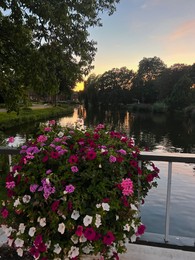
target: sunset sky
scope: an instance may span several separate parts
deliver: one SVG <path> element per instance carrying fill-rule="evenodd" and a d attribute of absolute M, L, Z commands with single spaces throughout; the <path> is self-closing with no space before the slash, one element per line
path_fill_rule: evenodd
<path fill-rule="evenodd" d="M 141 60 L 145 57 L 147 58 L 156 56 L 160 58 L 168 67 L 176 63 L 182 63 L 192 65 L 195 61 L 195 0 L 122 0 L 117 6 L 117 10 L 112 16 L 108 16 L 105 12 L 102 16 L 103 27 L 90 28 L 90 38 L 97 42 L 97 47 L 98 49 L 93 64 L 96 68 L 90 73 L 101 74 L 108 70 L 125 66 L 129 69 L 136 71 Z"/>

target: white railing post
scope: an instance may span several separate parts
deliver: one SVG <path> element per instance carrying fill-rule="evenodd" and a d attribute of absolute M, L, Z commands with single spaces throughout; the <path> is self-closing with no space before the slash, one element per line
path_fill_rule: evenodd
<path fill-rule="evenodd" d="M 167 193 L 166 204 L 166 208 L 165 225 L 165 241 L 167 244 L 168 240 L 169 233 L 170 221 L 170 204 L 171 192 L 171 188 L 172 172 L 172 162 L 169 162 L 168 165 L 168 171 L 167 188 Z"/>
<path fill-rule="evenodd" d="M 12 156 L 13 155 L 9 154 L 8 155 L 9 165 L 10 171 L 11 173 L 13 168 L 12 167 Z"/>

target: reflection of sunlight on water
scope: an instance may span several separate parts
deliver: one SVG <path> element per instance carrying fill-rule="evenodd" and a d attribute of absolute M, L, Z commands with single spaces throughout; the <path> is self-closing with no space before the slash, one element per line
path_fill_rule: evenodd
<path fill-rule="evenodd" d="M 65 126 L 69 125 L 73 125 L 77 122 L 78 116 L 78 110 L 79 109 L 75 108 L 72 116 L 68 117 L 64 117 L 59 120 L 59 124 L 64 127 Z"/>

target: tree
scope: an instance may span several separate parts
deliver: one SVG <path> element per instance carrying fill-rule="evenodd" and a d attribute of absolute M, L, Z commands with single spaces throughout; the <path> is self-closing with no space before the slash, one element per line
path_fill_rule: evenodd
<path fill-rule="evenodd" d="M 191 102 L 191 94 L 190 96 L 191 90 L 192 82 L 190 78 L 186 76 L 183 76 L 175 85 L 168 100 L 168 103 L 171 109 L 177 110 L 178 109 L 180 110 L 184 108 L 190 104 Z"/>
<path fill-rule="evenodd" d="M 0 44 L 3 48 L 0 53 L 0 60 L 3 64 L 1 71 L 2 80 L 1 85 L 2 93 L 0 93 L 4 98 L 10 110 L 17 110 L 19 102 L 25 98 L 20 95 L 21 87 L 26 95 L 28 88 L 38 89 L 47 93 L 58 93 L 62 87 L 62 82 L 70 81 L 65 88 L 73 87 L 76 79 L 88 74 L 92 67 L 92 63 L 96 51 L 95 42 L 88 39 L 89 35 L 88 31 L 89 27 L 101 25 L 100 13 L 106 10 L 110 16 L 116 10 L 116 4 L 121 0 L 88 0 L 84 1 L 76 0 L 43 0 L 39 1 L 35 0 L 22 0 L 18 1 L 12 0 L 2 0 L 0 3 L 0 27 L 1 31 Z M 11 42 L 12 52 L 15 55 L 10 55 L 13 63 L 6 59 L 9 52 Z M 7 100 L 8 91 L 13 93 L 10 101 Z M 45 83 L 47 78 L 47 87 L 42 88 Z M 14 96 L 16 91 L 18 95 Z M 16 104 L 11 106 L 12 102 Z M 65 58 L 62 62 L 62 57 Z"/>
<path fill-rule="evenodd" d="M 134 99 L 138 100 L 141 102 L 150 103 L 154 103 L 157 99 L 157 89 L 155 89 L 155 87 L 154 83 L 166 68 L 166 66 L 163 61 L 159 58 L 155 56 L 156 57 L 150 58 L 144 58 L 139 62 L 139 66 L 138 71 L 133 83 L 132 93 L 134 97 Z"/>

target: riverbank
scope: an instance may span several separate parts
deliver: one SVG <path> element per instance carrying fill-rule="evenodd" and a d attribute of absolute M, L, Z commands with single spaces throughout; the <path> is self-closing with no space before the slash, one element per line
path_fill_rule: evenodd
<path fill-rule="evenodd" d="M 0 109 L 0 130 L 3 130 L 11 128 L 17 126 L 32 122 L 40 121 L 44 120 L 51 119 L 63 116 L 71 115 L 73 113 L 74 107 L 73 105 L 69 105 L 69 104 L 61 106 L 54 107 L 50 105 L 48 105 L 36 104 L 28 108 L 22 108 L 18 116 L 16 112 L 6 113 L 6 109 Z"/>

